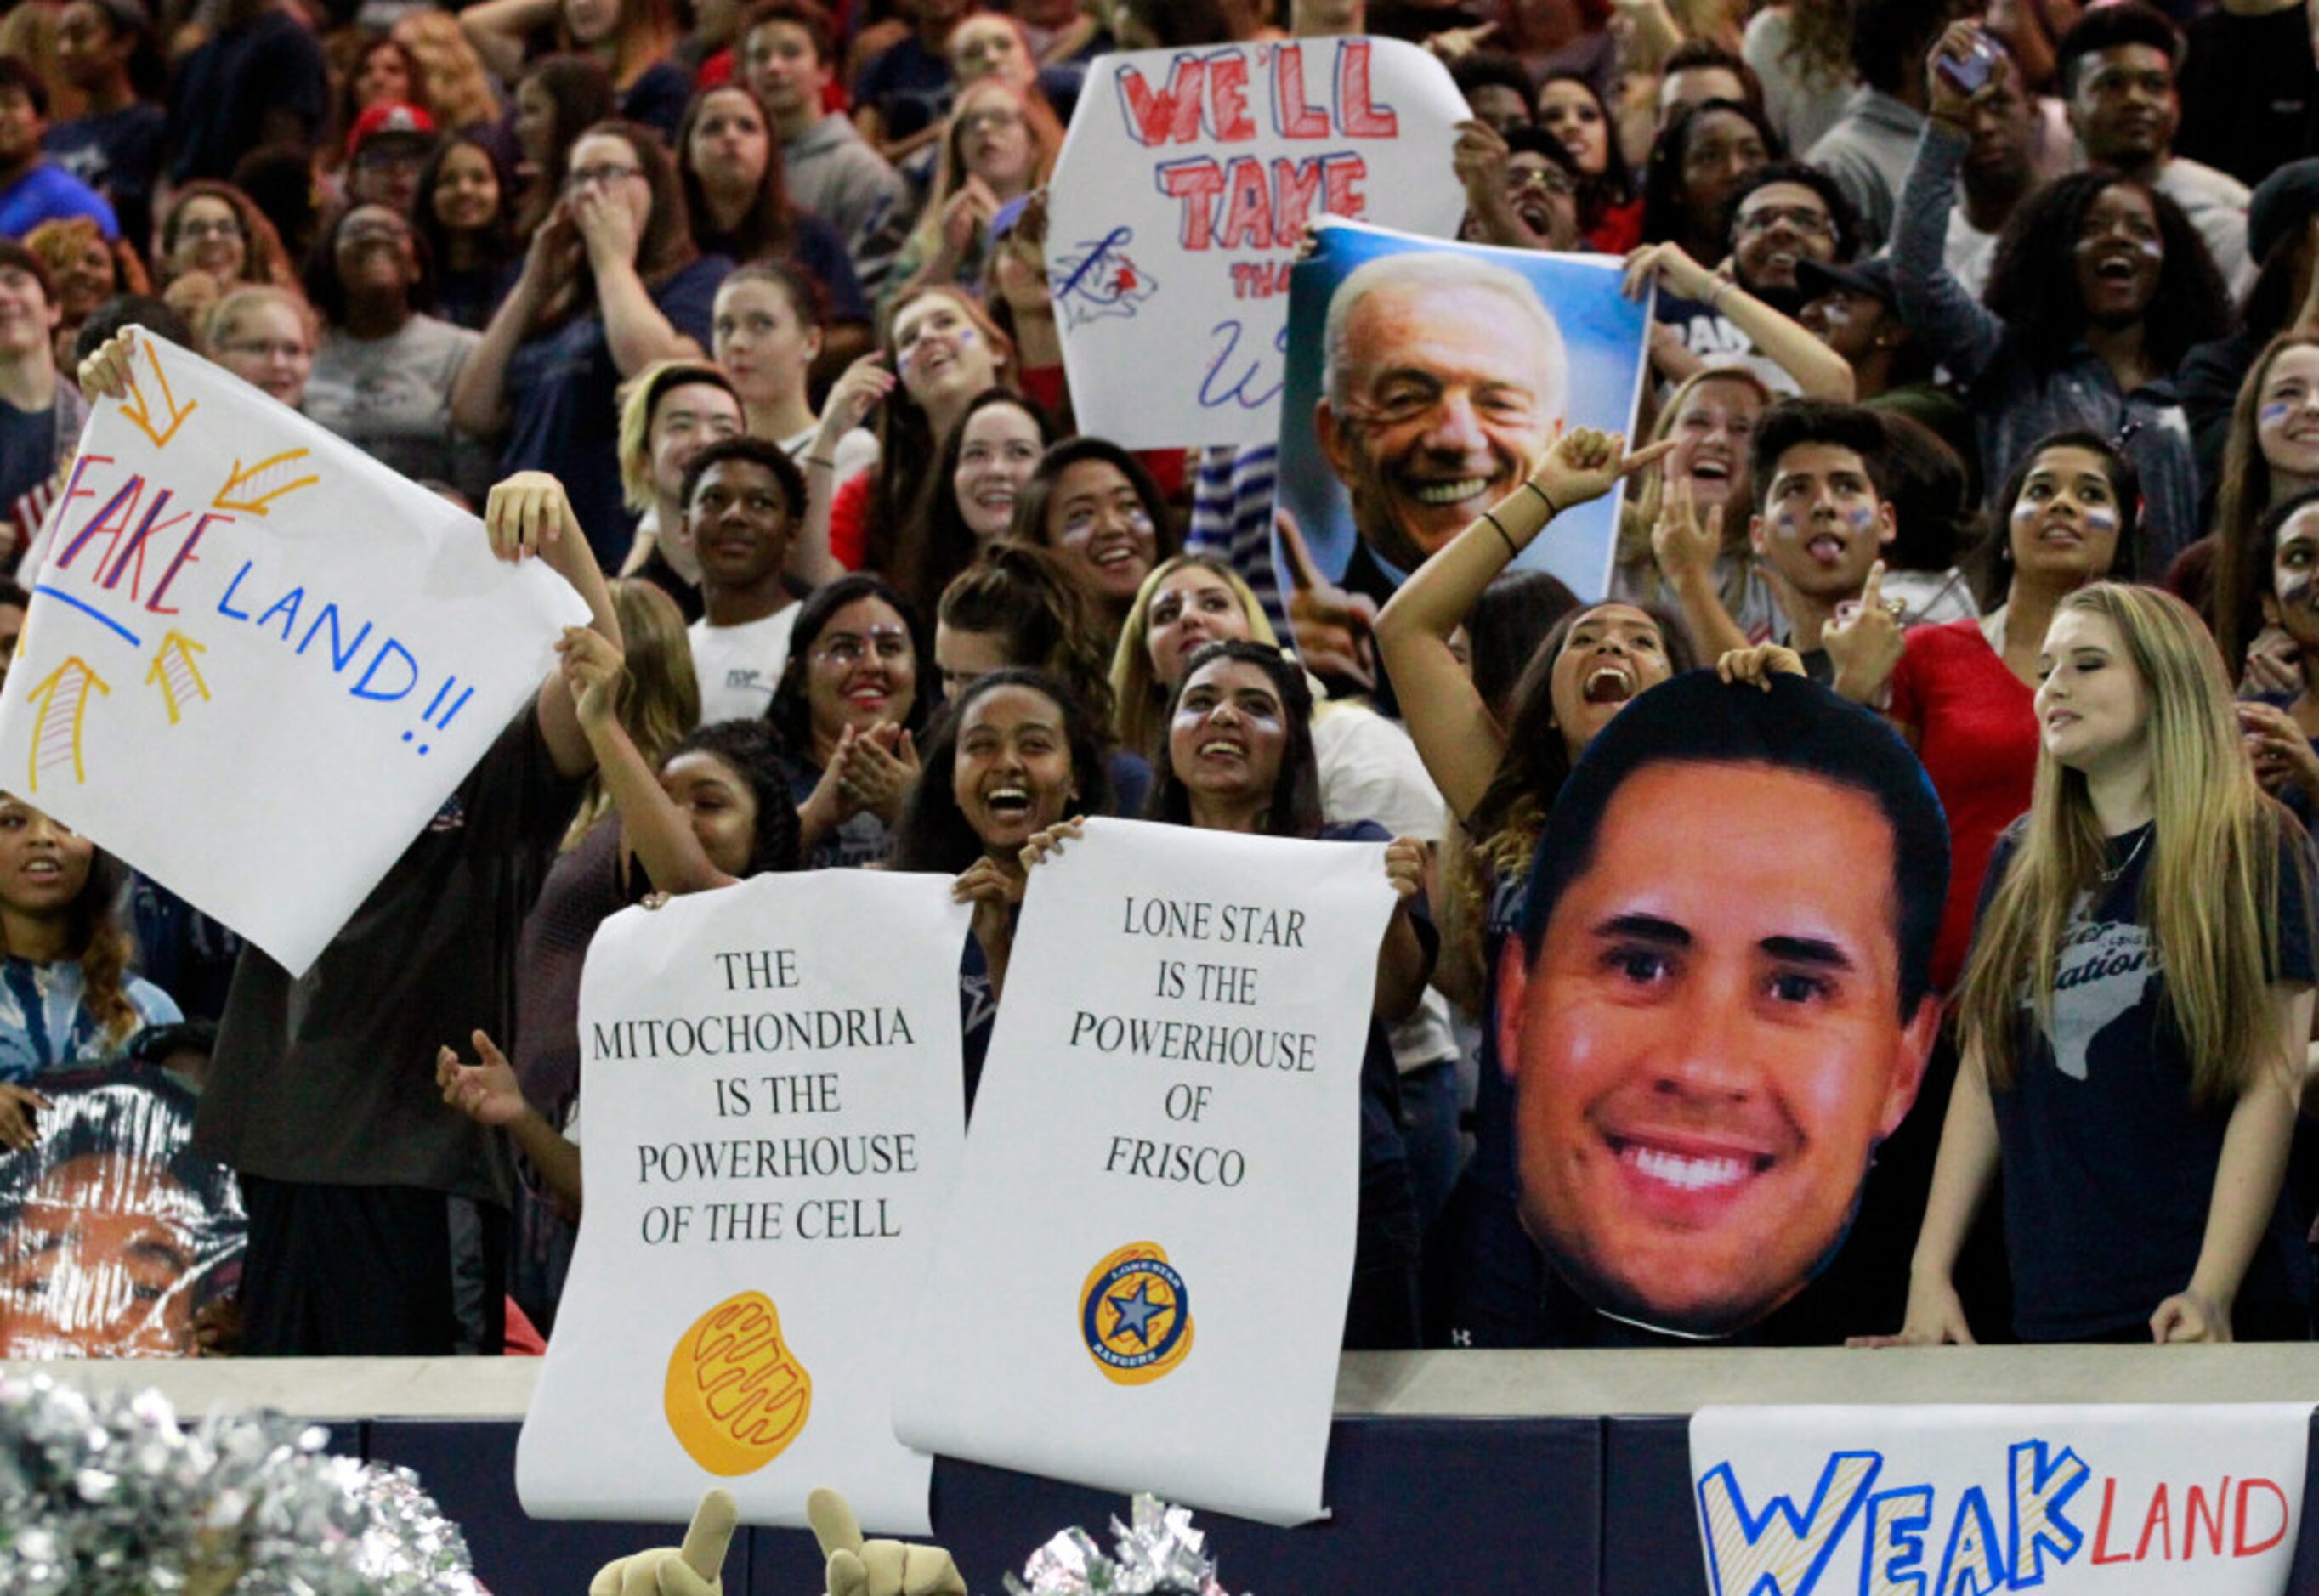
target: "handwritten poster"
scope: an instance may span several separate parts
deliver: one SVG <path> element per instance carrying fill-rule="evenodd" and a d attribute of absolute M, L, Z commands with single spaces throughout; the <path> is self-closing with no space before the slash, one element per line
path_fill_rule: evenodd
<path fill-rule="evenodd" d="M 891 1421 L 892 1371 L 910 1359 L 947 1366 L 929 1348 L 929 1321 L 912 1298 L 937 1207 L 953 1177 L 965 1114 L 956 980 L 970 916 L 945 877 L 833 870 L 769 876 L 615 916 L 595 936 L 582 981 L 580 1130 L 586 1207 L 563 1305 L 517 1452 L 518 1492 L 535 1517 L 682 1520 L 708 1485 L 730 1490 L 749 1522 L 802 1527 L 811 1489 L 837 1488 L 874 1530 L 927 1533 L 931 1458 L 895 1441 Z"/>
<path fill-rule="evenodd" d="M 293 973 L 305 970 L 551 669 L 558 629 L 588 618 L 579 596 L 536 562 L 514 568 L 492 559 L 480 521 L 194 355 L 140 333 L 130 399 L 97 404 L 51 516 L 44 562 L 28 573 L 34 599 L 0 699 L 0 785 L 59 818 L 257 943 Z"/>
<path fill-rule="evenodd" d="M 913 1356 L 901 1370 L 894 1427 L 907 1443 L 950 1455 L 1287 1525 L 1316 1518 L 1357 1232 L 1359 1078 L 1379 942 L 1394 904 L 1378 845 L 1264 839 L 1136 822 L 1090 820 L 1085 837 L 1033 872 L 959 1182 L 943 1216 L 919 1301 L 973 1305 L 945 1316 L 940 1356 Z"/>
<path fill-rule="evenodd" d="M 1277 429 L 1291 262 L 1306 221 L 1322 212 L 1442 237 L 1455 235 L 1465 206 L 1451 165 L 1455 124 L 1470 113 L 1443 64 L 1416 46 L 1397 41 L 1352 38 L 1232 44 L 1194 50 L 1141 51 L 1099 58 L 1079 98 L 1051 183 L 1047 263 L 1072 397 L 1082 430 L 1137 448 L 1270 442 Z"/>
<path fill-rule="evenodd" d="M 1690 1423 L 1690 1453 L 1710 1590 L 1718 1596 L 1960 1596 L 2032 1588 L 2060 1596 L 2283 1596 L 2295 1554 L 2312 1411 L 2310 1403 L 2125 1407 L 1935 1407 L 1702 1408 Z"/>
<path fill-rule="evenodd" d="M 1619 263 L 1611 257 L 1496 248 L 1344 224 L 1325 229 L 1312 258 L 1293 267 L 1279 437 L 1279 496 L 1326 576 L 1383 604 L 1408 573 L 1529 476 L 1564 428 L 1582 426 L 1635 436 L 1651 305 L 1622 297 Z M 1523 552 L 1516 568 L 1547 570 L 1590 600 L 1606 592 L 1626 484 L 1561 516 Z M 1410 370 L 1424 374 L 1428 400 L 1405 399 Z M 1455 419 L 1447 405 L 1462 386 L 1470 421 Z M 1333 315 L 1343 333 L 1334 343 L 1326 336 Z"/>

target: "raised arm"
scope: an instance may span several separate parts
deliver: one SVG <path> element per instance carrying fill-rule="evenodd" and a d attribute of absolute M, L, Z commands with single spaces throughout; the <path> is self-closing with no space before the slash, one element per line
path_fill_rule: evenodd
<path fill-rule="evenodd" d="M 521 74 L 528 36 L 555 19 L 559 9 L 559 0 L 483 0 L 459 12 L 458 20 L 463 32 L 493 73 L 510 84 Z"/>
<path fill-rule="evenodd" d="M 1957 203 L 1958 175 L 1970 142 L 1969 120 L 1972 103 L 1939 69 L 1941 60 L 1968 56 L 1979 29 L 1961 22 L 1945 33 L 1926 66 L 1930 113 L 1898 201 L 1890 248 L 1899 314 L 1930 353 L 1963 383 L 1975 379 L 1993 362 L 2007 334 L 2006 323 L 1981 304 L 1945 266 L 1947 221 Z"/>
<path fill-rule="evenodd" d="M 638 857 L 655 888 L 673 896 L 731 885 L 735 879 L 711 862 L 687 818 L 667 794 L 621 724 L 617 711 L 626 673 L 620 650 L 589 630 L 576 628 L 567 634 L 564 648 L 564 671 L 578 720 L 593 751 L 602 784 L 620 814 L 625 845 Z"/>
<path fill-rule="evenodd" d="M 1540 533 L 1555 514 L 1603 495 L 1619 478 L 1655 461 L 1674 446 L 1671 441 L 1628 455 L 1622 436 L 1582 428 L 1563 434 L 1532 477 L 1463 530 L 1406 580 L 1375 621 L 1375 636 L 1411 735 L 1430 775 L 1460 820 L 1469 817 L 1480 802 L 1505 753 L 1505 736 L 1449 648 L 1449 638 L 1491 581 Z"/>
<path fill-rule="evenodd" d="M 589 627 L 567 630 L 567 640 L 576 633 L 592 633 L 609 643 L 616 654 L 623 645 L 619 625 L 609 590 L 560 482 L 548 473 L 519 473 L 494 486 L 485 508 L 485 529 L 495 556 L 511 563 L 537 556 L 555 571 L 582 598 L 591 614 Z M 596 766 L 596 757 L 580 726 L 564 671 L 558 669 L 543 682 L 536 705 L 539 726 L 557 771 L 566 777 L 580 777 Z"/>
<path fill-rule="evenodd" d="M 547 303 L 568 284 L 582 260 L 582 245 L 565 206 L 559 202 L 534 232 L 518 280 L 488 324 L 481 340 L 468 354 L 454 380 L 450 398 L 451 419 L 458 430 L 478 437 L 490 437 L 504 430 L 510 412 L 505 380 L 514 356 Z"/>
<path fill-rule="evenodd" d="M 1654 276 L 1660 277 L 1675 294 L 1703 302 L 1745 332 L 1757 349 L 1793 378 L 1805 396 L 1849 404 L 1856 395 L 1855 375 L 1847 361 L 1798 322 L 1766 303 L 1733 281 L 1704 268 L 1674 241 L 1641 247 L 1627 257 L 1624 290 L 1629 298 L 1640 298 Z"/>

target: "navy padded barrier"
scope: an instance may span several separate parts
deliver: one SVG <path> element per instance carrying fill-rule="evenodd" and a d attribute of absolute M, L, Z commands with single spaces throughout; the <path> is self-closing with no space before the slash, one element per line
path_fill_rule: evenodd
<path fill-rule="evenodd" d="M 1706 1596 L 1709 1589 L 1691 1491 L 1687 1417 L 1612 1417 L 1604 1420 L 1604 1502 L 1602 1596 Z"/>
<path fill-rule="evenodd" d="M 519 1423 L 512 1420 L 376 1420 L 367 1426 L 370 1460 L 410 1466 L 465 1533 L 478 1575 L 495 1596 L 584 1596 L 592 1575 L 607 1562 L 638 1549 L 679 1544 L 686 1526 L 534 1520 L 524 1515 L 515 1492 L 514 1458 Z M 727 1592 L 750 1591 L 750 1537 L 736 1536 L 724 1572 Z M 820 1590 L 818 1579 L 810 1586 L 788 1585 L 782 1596 Z"/>

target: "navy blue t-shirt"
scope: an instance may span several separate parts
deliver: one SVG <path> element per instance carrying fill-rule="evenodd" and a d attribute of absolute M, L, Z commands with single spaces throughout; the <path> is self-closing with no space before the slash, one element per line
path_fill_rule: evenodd
<path fill-rule="evenodd" d="M 2015 1288 L 2017 1333 L 2026 1342 L 2084 1339 L 2143 1325 L 2163 1300 L 2186 1289 L 2198 1260 L 2232 1105 L 2194 1105 L 2186 1043 L 2164 1009 L 2164 976 L 2151 932 L 2139 921 L 2140 897 L 2153 847 L 2148 825 L 2110 843 L 2116 877 L 2078 905 L 2064 930 L 2049 1032 L 2025 1001 L 2017 1042 L 2016 1086 L 1992 1093 L 2001 1152 L 2007 1246 Z M 2240 1309 L 2308 1305 L 2312 1292 L 2311 1262 L 2283 1190 L 2237 1295 Z M 2293 859 L 2282 855 L 2277 894 L 2278 982 L 2307 985 L 2314 976 L 2307 900 Z M 1999 841 L 1983 883 L 1983 907 L 2019 845 L 2025 823 L 2017 822 Z M 2283 842 L 2308 852 L 2299 827 L 2284 827 Z"/>
<path fill-rule="evenodd" d="M 139 102 L 114 112 L 92 115 L 52 125 L 43 136 L 43 149 L 52 161 L 104 196 L 113 205 L 122 233 L 142 251 L 151 234 L 151 200 L 161 166 L 166 114 L 159 105 Z"/>
<path fill-rule="evenodd" d="M 694 88 L 691 75 L 675 62 L 661 61 L 645 69 L 620 97 L 619 109 L 622 118 L 654 127 L 672 145 L 675 140 L 684 108 Z"/>
<path fill-rule="evenodd" d="M 872 106 L 881 114 L 883 136 L 890 141 L 907 138 L 932 125 L 947 112 L 953 89 L 953 77 L 946 58 L 925 50 L 915 35 L 907 36 L 870 62 L 856 80 L 853 99 L 856 106 Z"/>
<path fill-rule="evenodd" d="M 624 507 L 618 457 L 618 392 L 621 379 L 600 311 L 592 309 L 550 330 L 526 339 L 511 356 L 506 381 L 511 412 L 510 429 L 501 464 L 501 476 L 527 469 L 549 472 L 561 481 L 600 563 L 608 572 L 619 568 L 634 536 L 635 518 Z M 651 290 L 651 299 L 677 331 L 710 347 L 714 294 L 731 267 L 722 256 L 698 258 Z"/>

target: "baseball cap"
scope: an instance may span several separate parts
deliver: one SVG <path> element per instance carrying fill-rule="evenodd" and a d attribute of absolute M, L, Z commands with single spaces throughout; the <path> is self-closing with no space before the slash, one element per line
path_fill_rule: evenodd
<path fill-rule="evenodd" d="M 421 108 L 403 102 L 379 102 L 361 112 L 348 135 L 347 153 L 350 162 L 367 141 L 382 136 L 397 135 L 431 141 L 437 131 L 433 119 Z"/>

